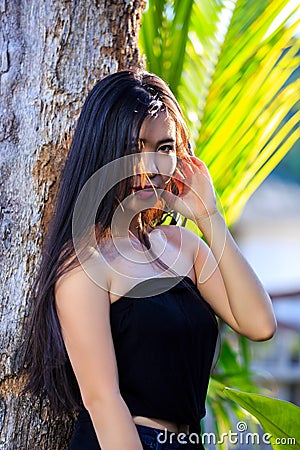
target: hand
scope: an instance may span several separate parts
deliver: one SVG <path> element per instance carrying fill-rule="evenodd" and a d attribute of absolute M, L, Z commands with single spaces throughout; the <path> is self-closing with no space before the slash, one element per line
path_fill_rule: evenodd
<path fill-rule="evenodd" d="M 192 156 L 188 159 L 181 159 L 173 175 L 173 180 L 177 187 L 179 192 L 178 196 L 175 196 L 169 192 L 165 191 L 163 196 L 171 209 L 173 209 L 187 218 L 196 221 L 202 220 L 218 212 L 213 184 L 208 170 L 205 164 L 201 160 L 194 156 Z"/>

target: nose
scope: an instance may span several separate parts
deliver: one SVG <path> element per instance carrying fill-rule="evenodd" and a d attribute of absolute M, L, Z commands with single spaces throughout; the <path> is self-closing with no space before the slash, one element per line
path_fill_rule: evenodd
<path fill-rule="evenodd" d="M 150 177 L 155 175 L 159 173 L 158 170 L 157 165 L 156 156 L 155 152 L 143 152 L 141 155 L 141 167 L 144 172 Z"/>

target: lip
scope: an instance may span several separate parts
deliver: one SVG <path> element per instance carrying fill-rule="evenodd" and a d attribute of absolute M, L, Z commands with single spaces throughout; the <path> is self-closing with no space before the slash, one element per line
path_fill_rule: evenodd
<path fill-rule="evenodd" d="M 139 185 L 140 186 L 135 186 L 133 187 L 133 191 L 135 192 L 146 189 L 152 189 L 152 190 L 157 188 L 158 187 L 153 184 L 148 184 L 150 183 L 146 184 L 145 183 L 144 187 L 143 187 Z"/>
<path fill-rule="evenodd" d="M 155 192 L 156 186 L 148 184 L 147 183 L 144 187 L 138 186 L 133 187 L 132 192 L 133 190 L 133 193 L 144 199 L 149 198 L 156 194 L 156 190 Z"/>

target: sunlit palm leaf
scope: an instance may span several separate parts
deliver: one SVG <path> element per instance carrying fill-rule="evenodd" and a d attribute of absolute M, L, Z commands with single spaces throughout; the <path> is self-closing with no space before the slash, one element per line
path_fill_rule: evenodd
<path fill-rule="evenodd" d="M 192 138 L 196 144 L 195 151 L 209 166 L 229 224 L 236 220 L 248 198 L 285 155 L 297 140 L 298 108 L 296 104 L 299 90 L 298 80 L 286 87 L 286 83 L 294 69 L 299 65 L 299 41 L 292 37 L 297 25 L 286 26 L 287 17 L 270 30 L 271 25 L 290 0 L 257 0 L 250 2 L 246 0 L 231 1 L 197 0 L 184 2 L 161 0 L 150 0 L 148 10 L 144 16 L 141 34 L 141 41 L 146 53 L 148 68 L 164 78 L 178 97 L 190 125 Z M 234 10 L 223 44 L 217 31 L 220 20 L 224 21 L 225 14 L 220 15 L 225 6 Z M 289 118 L 290 122 L 283 123 L 294 106 L 294 116 Z M 223 23 L 224 33 L 227 27 Z"/>
<path fill-rule="evenodd" d="M 268 36 L 266 34 L 273 20 L 287 2 L 282 0 L 270 4 L 270 19 L 267 8 L 260 13 L 249 7 L 249 2 L 242 1 L 238 2 L 221 52 L 206 102 L 200 134 L 197 143 L 198 154 L 209 166 L 223 205 L 228 223 L 234 223 L 248 198 L 291 148 L 300 136 L 297 127 L 299 123 L 299 105 L 297 106 L 299 91 L 299 79 L 286 87 L 286 82 L 300 62 L 298 41 L 292 38 L 296 25 L 285 28 L 282 23 Z M 254 32 L 241 33 L 246 27 Z M 287 116 L 294 107 L 293 113 L 287 122 Z M 289 46 L 289 50 L 284 52 Z"/>
<path fill-rule="evenodd" d="M 158 2 L 153 2 L 148 7 L 148 11 L 143 16 L 143 22 L 142 31 L 140 35 L 140 41 L 147 59 L 148 68 L 155 73 L 160 74 L 162 73 L 163 57 L 163 47 L 164 43 L 163 28 L 164 17 L 163 14 L 165 9 L 166 1 L 162 0 Z"/>
<path fill-rule="evenodd" d="M 187 45 L 190 45 L 191 37 L 196 36 L 200 30 L 201 38 L 197 45 L 190 47 L 192 51 L 199 52 L 199 47 L 201 47 L 206 55 L 211 55 L 217 29 L 217 23 L 218 15 L 222 8 L 223 1 L 219 0 L 189 0 L 185 1 L 179 0 L 172 1 L 168 0 L 149 0 L 147 9 L 143 16 L 143 22 L 140 35 L 140 42 L 146 56 L 147 68 L 163 78 L 167 82 L 169 83 L 174 93 L 180 97 L 179 91 L 182 85 L 182 75 L 186 62 L 186 58 L 190 57 L 187 53 Z M 207 69 L 204 59 L 202 68 L 197 67 L 197 83 L 202 93 L 204 90 L 204 86 L 201 80 L 207 78 Z M 201 94 L 199 90 L 194 92 L 198 98 Z M 194 58 L 194 69 L 197 61 Z M 189 88 L 194 89 L 191 83 Z M 189 72 L 191 76 L 193 72 Z"/>

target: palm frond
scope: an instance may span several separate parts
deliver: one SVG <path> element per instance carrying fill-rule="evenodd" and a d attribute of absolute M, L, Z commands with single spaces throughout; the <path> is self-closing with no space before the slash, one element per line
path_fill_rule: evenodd
<path fill-rule="evenodd" d="M 230 225 L 236 220 L 249 197 L 292 147 L 299 138 L 298 123 L 299 125 L 299 80 L 289 83 L 290 76 L 299 65 L 300 60 L 299 47 L 299 40 L 293 37 L 297 24 L 286 26 L 285 22 L 281 23 L 268 35 L 268 30 L 287 1 L 265 2 L 265 6 L 262 10 L 249 8 L 249 2 L 242 0 L 237 3 L 219 58 L 207 98 L 202 119 L 202 124 L 196 146 L 198 155 L 208 164 L 226 214 L 227 221 Z M 247 29 L 247 33 L 240 31 Z"/>
<path fill-rule="evenodd" d="M 290 81 L 291 76 L 300 64 L 299 40 L 293 36 L 299 24 L 288 21 L 300 6 L 296 6 L 279 22 L 278 18 L 290 0 L 256 0 L 252 1 L 198 0 L 183 2 L 179 0 L 149 0 L 148 9 L 144 16 L 141 32 L 141 42 L 146 54 L 148 68 L 166 80 L 179 100 L 189 123 L 196 155 L 205 161 L 210 170 L 229 225 L 237 219 L 248 198 L 298 140 L 299 80 Z M 225 36 L 219 35 L 221 27 Z M 223 23 L 227 17 L 228 23 Z M 187 225 L 192 226 L 188 220 Z"/>

